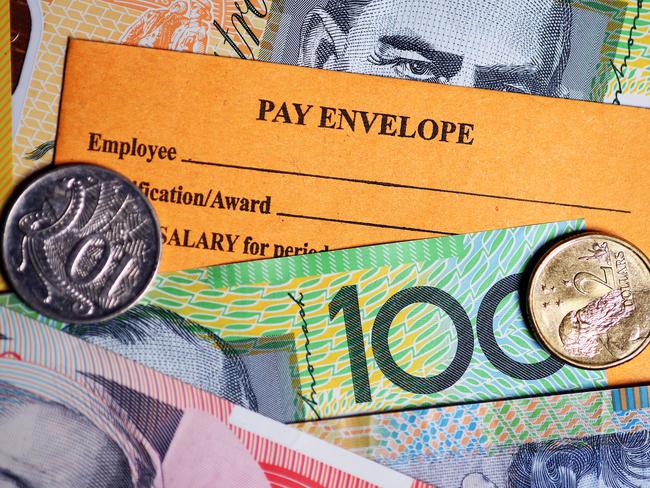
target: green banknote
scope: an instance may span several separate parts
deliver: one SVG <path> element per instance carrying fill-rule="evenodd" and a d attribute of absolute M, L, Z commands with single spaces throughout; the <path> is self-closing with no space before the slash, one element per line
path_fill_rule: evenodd
<path fill-rule="evenodd" d="M 290 421 L 525 396 L 607 386 L 607 377 L 603 371 L 587 371 L 570 367 L 549 356 L 532 338 L 522 316 L 519 290 L 527 285 L 524 273 L 537 252 L 555 238 L 583 229 L 583 221 L 571 221 L 318 253 L 163 274 L 137 306 L 110 321 L 95 325 L 52 325 L 182 380 L 276 419 Z M 7 295 L 3 303 L 34 315 L 12 295 Z"/>
<path fill-rule="evenodd" d="M 297 428 L 416 478 L 439 487 L 472 488 L 590 487 L 597 488 L 650 487 L 650 387 L 645 385 L 640 387 L 568 394 L 390 413 L 296 424 Z"/>

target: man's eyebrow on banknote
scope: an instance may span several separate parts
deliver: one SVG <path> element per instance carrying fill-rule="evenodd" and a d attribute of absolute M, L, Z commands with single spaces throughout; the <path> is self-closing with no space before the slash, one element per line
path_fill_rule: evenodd
<path fill-rule="evenodd" d="M 448 80 L 459 74 L 466 56 L 438 50 L 430 42 L 418 35 L 404 34 L 383 36 L 379 38 L 379 47 L 369 56 L 369 61 L 377 65 L 390 65 L 409 64 L 414 75 L 431 75 L 426 81 L 438 81 L 442 78 Z M 477 87 L 492 88 L 531 93 L 534 82 L 540 75 L 540 68 L 532 63 L 514 65 L 476 65 L 475 83 Z"/>
<path fill-rule="evenodd" d="M 521 65 L 506 65 L 480 66 L 476 68 L 475 83 L 476 87 L 483 88 L 500 89 L 504 91 L 512 91 L 533 94 L 535 91 L 535 84 L 543 81 L 543 71 L 537 66 L 529 63 Z"/>
<path fill-rule="evenodd" d="M 440 64 L 441 68 L 447 67 L 452 72 L 448 76 L 454 76 L 460 70 L 464 57 L 459 55 L 439 50 L 426 40 L 419 36 L 405 35 L 388 35 L 379 38 L 380 46 L 380 53 L 384 53 L 387 48 L 392 48 L 405 54 L 411 52 L 429 60 Z"/>

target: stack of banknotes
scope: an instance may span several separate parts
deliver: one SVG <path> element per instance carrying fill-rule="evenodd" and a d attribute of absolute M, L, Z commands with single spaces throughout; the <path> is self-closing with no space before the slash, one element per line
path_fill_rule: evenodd
<path fill-rule="evenodd" d="M 1 61 L 0 204 L 5 206 L 2 239 L 4 277 L 0 299 L 0 486 L 123 487 L 629 487 L 650 486 L 650 263 L 648 177 L 650 106 L 650 7 L 642 0 L 410 0 L 12 0 L 0 10 L 6 43 Z M 563 344 L 595 323 L 592 358 L 609 357 L 608 366 L 564 357 L 545 336 L 535 316 L 548 312 L 559 318 Z M 538 271 L 560 245 L 585 236 L 597 236 L 552 278 Z M 646 277 L 623 252 L 606 246 L 609 234 L 633 241 Z M 624 324 L 638 320 L 625 334 L 601 325 L 612 317 Z"/>

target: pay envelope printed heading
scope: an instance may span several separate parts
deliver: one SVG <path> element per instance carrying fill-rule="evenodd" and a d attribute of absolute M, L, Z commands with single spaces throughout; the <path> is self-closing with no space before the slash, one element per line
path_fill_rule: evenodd
<path fill-rule="evenodd" d="M 89 162 L 111 168 L 131 178 L 152 202 L 159 215 L 164 242 L 162 271 L 262 258 L 293 255 L 347 247 L 585 217 L 591 229 L 622 235 L 650 253 L 650 232 L 645 224 L 650 213 L 647 129 L 650 125 L 650 110 L 455 87 L 265 63 L 76 40 L 69 41 L 55 157 L 57 163 Z"/>

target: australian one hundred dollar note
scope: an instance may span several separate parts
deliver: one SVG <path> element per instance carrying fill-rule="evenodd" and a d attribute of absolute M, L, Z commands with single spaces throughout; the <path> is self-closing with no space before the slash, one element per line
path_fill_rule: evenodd
<path fill-rule="evenodd" d="M 4 163 L 11 171 L 2 172 L 0 200 L 4 200 L 15 182 L 51 161 L 67 40 L 73 37 L 143 46 L 251 59 L 447 84 L 641 106 L 650 106 L 648 50 L 650 46 L 650 9 L 644 0 L 508 0 L 500 2 L 465 0 L 415 0 L 407 2 L 395 0 L 61 0 L 48 1 L 18 0 L 11 2 L 13 71 L 12 104 L 13 162 L 7 154 Z"/>
<path fill-rule="evenodd" d="M 572 221 L 365 247 L 161 274 L 138 305 L 100 326 L 53 323 L 31 311 L 13 295 L 3 296 L 2 303 L 76 336 L 269 417 L 286 422 L 315 419 L 583 390 L 648 381 L 646 352 L 625 365 L 607 370 L 584 370 L 567 365 L 545 352 L 530 334 L 523 317 L 518 292 L 526 282 L 526 272 L 535 255 L 551 241 L 583 229 L 583 221 Z"/>

